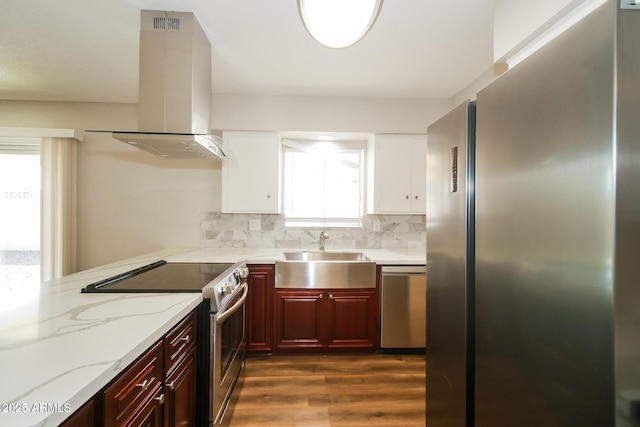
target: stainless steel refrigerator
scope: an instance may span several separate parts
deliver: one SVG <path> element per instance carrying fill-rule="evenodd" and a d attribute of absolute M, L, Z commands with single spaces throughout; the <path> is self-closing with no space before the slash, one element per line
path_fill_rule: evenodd
<path fill-rule="evenodd" d="M 480 427 L 551 426 L 573 427 L 640 426 L 640 10 L 621 9 L 626 2 L 609 1 L 477 94 L 475 106 L 475 132 L 470 115 L 474 105 L 465 103 L 428 128 L 427 200 L 427 426 L 476 426 Z"/>
<path fill-rule="evenodd" d="M 473 333 L 474 207 L 473 193 L 475 141 L 475 110 L 473 102 L 465 102 L 429 127 L 427 133 L 427 215 L 426 219 L 427 239 L 427 302 L 426 311 L 427 335 L 426 339 L 427 373 L 427 422 L 429 427 L 466 426 L 467 420 L 473 420 Z"/>

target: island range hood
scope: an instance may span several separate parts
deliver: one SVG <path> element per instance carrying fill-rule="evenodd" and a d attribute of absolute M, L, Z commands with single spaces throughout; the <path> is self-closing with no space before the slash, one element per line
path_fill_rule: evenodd
<path fill-rule="evenodd" d="M 135 132 L 120 131 L 111 133 L 113 138 L 166 158 L 224 158 L 225 154 L 221 148 L 222 138 L 210 133 L 211 91 L 211 45 L 192 12 L 141 11 L 138 122 L 139 130 Z"/>

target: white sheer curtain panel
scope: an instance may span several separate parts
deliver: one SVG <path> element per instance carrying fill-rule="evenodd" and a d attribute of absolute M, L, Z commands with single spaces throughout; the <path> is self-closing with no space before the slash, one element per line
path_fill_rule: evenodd
<path fill-rule="evenodd" d="M 42 173 L 41 236 L 41 280 L 46 281 L 76 272 L 76 169 L 77 147 L 78 140 L 70 138 L 51 137 L 53 138 L 42 138 L 41 151 Z"/>

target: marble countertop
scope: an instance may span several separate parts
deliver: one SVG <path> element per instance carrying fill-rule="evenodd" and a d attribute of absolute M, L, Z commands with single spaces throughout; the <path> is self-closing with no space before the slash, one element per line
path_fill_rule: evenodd
<path fill-rule="evenodd" d="M 170 262 L 231 262 L 244 261 L 250 264 L 269 264 L 274 263 L 281 258 L 283 252 L 297 252 L 305 250 L 298 248 L 242 248 L 238 249 L 234 248 L 212 248 L 208 249 L 199 249 L 187 250 L 171 255 L 167 255 L 166 260 Z M 366 257 L 380 265 L 424 265 L 426 262 L 426 251 L 420 251 L 371 249 L 333 249 L 326 252 L 362 252 Z"/>
<path fill-rule="evenodd" d="M 284 251 L 298 251 L 302 249 L 167 249 L 60 278 L 26 290 L 0 291 L 0 425 L 16 427 L 25 426 L 56 426 L 73 413 L 200 303 L 202 299 L 201 294 L 81 294 L 79 289 L 91 283 L 161 259 L 171 262 L 220 262 L 275 263 Z M 361 250 L 367 257 L 379 264 L 425 264 L 425 254 L 407 251 L 377 250 Z"/>
<path fill-rule="evenodd" d="M 201 302 L 201 294 L 81 294 L 80 289 L 88 284 L 154 261 L 161 253 L 156 253 L 78 273 L 45 283 L 27 292 L 3 292 L 0 298 L 0 426 L 57 426 L 102 388 Z"/>

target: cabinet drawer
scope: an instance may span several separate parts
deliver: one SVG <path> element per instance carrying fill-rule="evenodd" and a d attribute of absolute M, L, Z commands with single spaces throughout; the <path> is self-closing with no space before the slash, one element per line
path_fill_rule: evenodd
<path fill-rule="evenodd" d="M 127 424 L 132 415 L 161 388 L 163 379 L 162 348 L 162 343 L 158 342 L 135 362 L 110 386 L 106 390 L 104 394 L 104 419 L 106 427 L 118 427 Z"/>
<path fill-rule="evenodd" d="M 159 389 L 152 399 L 147 402 L 135 415 L 131 421 L 124 427 L 163 427 L 162 410 L 162 406 L 165 398 Z"/>
<path fill-rule="evenodd" d="M 192 312 L 167 334 L 164 340 L 164 348 L 165 372 L 168 373 L 172 371 L 176 365 L 193 347 L 196 341 L 196 321 L 195 312 Z"/>

